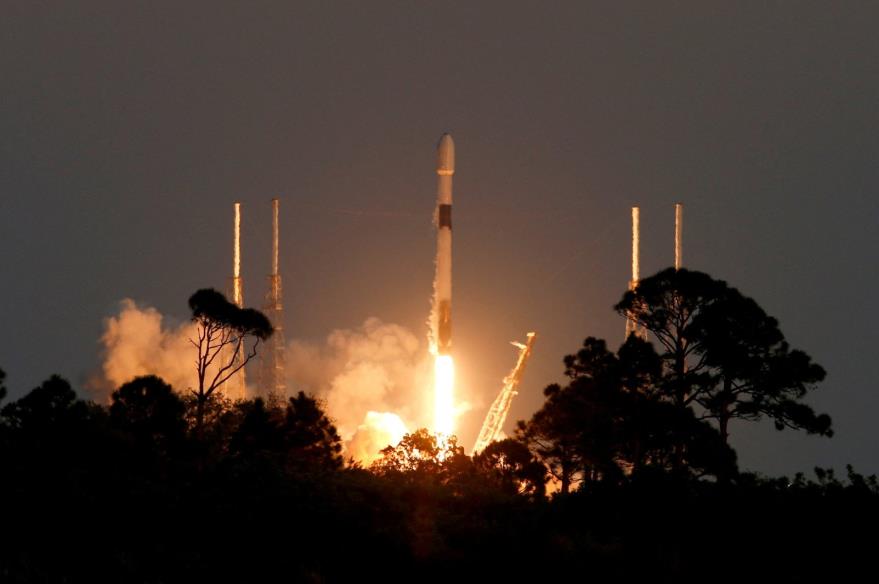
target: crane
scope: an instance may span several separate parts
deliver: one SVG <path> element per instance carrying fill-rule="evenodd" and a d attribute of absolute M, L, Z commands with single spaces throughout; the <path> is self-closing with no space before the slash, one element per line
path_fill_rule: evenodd
<path fill-rule="evenodd" d="M 510 409 L 513 397 L 517 394 L 516 390 L 523 374 L 527 361 L 531 354 L 533 345 L 537 335 L 533 332 L 528 332 L 526 343 L 510 342 L 520 350 L 516 364 L 512 370 L 503 380 L 503 387 L 490 408 L 484 421 L 473 449 L 474 454 L 483 450 L 500 436 L 503 425 Z"/>

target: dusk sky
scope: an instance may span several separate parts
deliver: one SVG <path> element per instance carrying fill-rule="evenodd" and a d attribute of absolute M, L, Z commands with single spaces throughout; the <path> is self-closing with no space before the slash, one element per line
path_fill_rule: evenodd
<path fill-rule="evenodd" d="M 630 206 L 641 205 L 643 277 L 673 264 L 673 202 L 685 204 L 684 265 L 729 282 L 778 319 L 789 342 L 827 369 L 828 378 L 806 401 L 833 417 L 836 437 L 825 439 L 748 423 L 732 427 L 742 469 L 779 474 L 850 463 L 862 473 L 879 473 L 879 379 L 876 256 L 879 245 L 879 4 L 872 2 L 327 2 L 28 2 L 4 2 L 0 22 L 0 362 L 14 399 L 57 372 L 81 389 L 100 367 L 103 324 L 128 297 L 178 323 L 189 318 L 186 300 L 198 287 L 226 288 L 231 270 L 232 201 L 243 202 L 243 271 L 246 303 L 261 306 L 269 267 L 271 197 L 281 198 L 281 271 L 284 281 L 287 339 L 319 343 L 334 329 L 357 329 L 369 316 L 400 325 L 424 341 L 434 268 L 435 146 L 443 131 L 453 133 L 457 154 L 454 194 L 454 348 L 459 382 L 473 398 L 473 409 L 460 417 L 461 437 L 468 446 L 517 354 L 508 343 L 535 329 L 540 335 L 506 429 L 538 409 L 545 385 L 562 380 L 562 359 L 590 335 L 605 338 L 614 349 L 623 341 L 624 320 L 612 311 L 629 282 Z"/>

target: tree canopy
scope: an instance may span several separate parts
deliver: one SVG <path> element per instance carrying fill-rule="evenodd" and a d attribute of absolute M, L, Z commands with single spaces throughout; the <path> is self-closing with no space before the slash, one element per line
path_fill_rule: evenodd
<path fill-rule="evenodd" d="M 242 361 L 233 356 L 250 338 L 249 356 L 272 329 L 258 312 L 239 309 L 213 290 L 200 290 L 189 301 L 199 333 L 199 372 L 207 372 L 199 389 L 173 388 L 156 376 L 137 377 L 115 389 L 107 405 L 81 399 L 67 380 L 55 375 L 0 410 L 0 514 L 7 537 L 0 547 L 0 577 L 4 582 L 181 581 L 408 581 L 417 573 L 429 580 L 519 581 L 531 573 L 587 574 L 598 579 L 696 581 L 711 573 L 733 581 L 765 576 L 800 581 L 837 578 L 840 567 L 870 568 L 874 544 L 846 522 L 854 515 L 868 524 L 878 521 L 879 479 L 847 469 L 845 478 L 816 467 L 815 477 L 769 478 L 741 471 L 728 437 L 728 421 L 770 419 L 779 427 L 830 435 L 830 419 L 803 403 L 826 373 L 806 353 L 788 346 L 776 320 L 735 289 L 702 273 L 664 270 L 625 295 L 616 308 L 653 334 L 654 343 L 632 334 L 615 350 L 591 335 L 563 361 L 564 382 L 546 386 L 542 407 L 518 425 L 514 437 L 494 442 L 471 458 L 453 436 L 440 438 L 422 428 L 387 446 L 369 469 L 342 459 L 343 441 L 319 398 L 300 392 L 289 398 L 228 400 L 217 389 Z"/>
<path fill-rule="evenodd" d="M 755 421 L 765 417 L 770 418 L 778 429 L 791 428 L 828 436 L 833 435 L 829 415 L 816 413 L 803 400 L 825 376 L 825 371 L 804 352 L 790 348 L 775 318 L 769 316 L 757 303 L 723 281 L 714 279 L 702 272 L 670 268 L 640 281 L 635 289 L 627 291 L 615 308 L 617 312 L 635 321 L 651 333 L 661 346 L 662 378 L 656 389 L 682 407 L 699 405 L 705 417 L 715 420 L 724 439 L 728 440 L 730 420 L 735 419 Z"/>
<path fill-rule="evenodd" d="M 202 430 L 208 403 L 217 389 L 245 367 L 248 362 L 256 355 L 259 342 L 270 337 L 274 330 L 268 318 L 258 310 L 239 307 L 214 289 L 199 289 L 189 299 L 189 305 L 192 312 L 192 321 L 197 324 L 197 338 L 189 340 L 198 352 L 196 364 L 198 387 L 192 390 L 196 403 L 195 424 L 198 431 Z M 246 342 L 249 337 L 254 341 L 248 350 Z"/>
<path fill-rule="evenodd" d="M 735 471 L 735 453 L 723 444 L 716 430 L 696 417 L 691 408 L 679 406 L 657 390 L 656 384 L 661 382 L 659 359 L 651 344 L 632 334 L 616 354 L 608 350 L 605 341 L 592 337 L 586 338 L 580 351 L 564 358 L 566 375 L 571 379 L 565 386 L 554 384 L 545 388 L 546 402 L 527 422 L 520 422 L 517 434 L 544 462 L 565 494 L 576 484 L 601 482 L 618 483 L 646 471 L 657 471 L 696 476 L 725 476 Z"/>
<path fill-rule="evenodd" d="M 109 414 L 111 423 L 114 427 L 130 434 L 134 440 L 144 448 L 165 452 L 178 446 L 182 441 L 187 429 L 185 418 L 185 404 L 169 385 L 156 375 L 138 377 L 122 385 L 112 393 Z"/>

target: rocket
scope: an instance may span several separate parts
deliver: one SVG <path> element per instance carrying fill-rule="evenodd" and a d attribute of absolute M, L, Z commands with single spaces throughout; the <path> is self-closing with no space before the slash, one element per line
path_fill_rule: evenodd
<path fill-rule="evenodd" d="M 448 355 L 451 351 L 451 314 L 452 280 L 451 264 L 452 230 L 451 216 L 452 206 L 452 184 L 455 160 L 454 143 L 450 134 L 444 133 L 438 142 L 436 171 L 437 175 L 437 248 L 434 307 L 437 350 L 439 355 Z"/>

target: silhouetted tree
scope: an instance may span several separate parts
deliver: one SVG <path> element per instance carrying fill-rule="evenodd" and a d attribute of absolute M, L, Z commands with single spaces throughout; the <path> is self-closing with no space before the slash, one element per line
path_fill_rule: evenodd
<path fill-rule="evenodd" d="M 75 392 L 67 381 L 59 376 L 53 374 L 48 380 L 21 398 L 4 406 L 0 413 L 5 421 L 12 429 L 35 436 L 52 434 L 69 429 L 77 423 L 88 417 L 89 409 L 86 403 L 78 399 Z"/>
<path fill-rule="evenodd" d="M 39 386 L 20 398 L 5 405 L 0 412 L 0 422 L 5 428 L 5 441 L 17 464 L 26 469 L 34 461 L 39 463 L 28 471 L 35 476 L 42 474 L 48 477 L 62 473 L 62 469 L 74 466 L 82 469 L 100 463 L 103 447 L 109 447 L 111 442 L 106 436 L 106 409 L 100 406 L 78 399 L 75 392 L 67 381 L 54 374 Z"/>
<path fill-rule="evenodd" d="M 799 401 L 825 377 L 826 372 L 803 351 L 791 349 L 779 329 L 777 320 L 767 315 L 756 302 L 733 289 L 727 289 L 721 297 L 704 310 L 694 322 L 693 336 L 697 343 L 697 351 L 711 373 L 712 383 L 705 385 L 695 399 L 718 424 L 723 438 L 728 440 L 730 420 L 734 418 L 753 421 L 766 417 L 772 419 L 777 429 L 789 428 L 802 429 L 813 434 L 832 435 L 830 416 L 817 413 Z"/>
<path fill-rule="evenodd" d="M 709 475 L 726 476 L 735 473 L 735 453 L 722 443 L 716 430 L 706 423 L 698 419 L 690 407 L 682 407 L 663 390 L 662 361 L 651 343 L 631 334 L 615 354 L 608 350 L 604 341 L 587 337 L 578 353 L 565 357 L 566 373 L 573 379 L 566 389 L 576 395 L 583 416 L 580 446 L 587 478 L 614 481 L 622 480 L 622 474 L 637 474 L 645 468 L 695 476 Z"/>
<path fill-rule="evenodd" d="M 206 404 L 217 389 L 240 370 L 254 357 L 260 340 L 264 340 L 271 336 L 273 329 L 267 317 L 257 310 L 240 308 L 213 289 L 200 289 L 189 298 L 189 305 L 192 311 L 192 321 L 197 324 L 197 338 L 189 340 L 198 351 L 197 364 L 198 389 L 192 390 L 196 403 L 195 427 L 197 436 L 202 433 Z M 249 336 L 255 340 L 248 351 L 245 343 Z"/>
<path fill-rule="evenodd" d="M 0 402 L 2 402 L 5 398 L 7 394 L 7 390 L 4 384 L 6 373 L 0 368 Z"/>
<path fill-rule="evenodd" d="M 580 443 L 585 420 L 584 411 L 580 398 L 575 392 L 565 391 L 557 383 L 547 387 L 544 391 L 547 400 L 528 422 L 518 421 L 516 434 L 517 438 L 527 444 L 546 466 L 550 474 L 559 482 L 561 493 L 568 493 L 572 487 L 582 479 L 584 465 Z"/>
<path fill-rule="evenodd" d="M 726 476 L 735 472 L 735 455 L 709 424 L 696 418 L 691 408 L 679 406 L 655 387 L 661 380 L 660 358 L 649 343 L 631 335 L 616 354 L 608 350 L 604 341 L 591 337 L 586 339 L 578 352 L 565 358 L 566 374 L 572 379 L 566 386 L 552 385 L 545 390 L 547 400 L 528 422 L 519 422 L 519 436 L 547 465 L 551 473 L 559 481 L 561 493 L 568 493 L 572 484 L 582 481 L 589 482 L 618 483 L 647 469 L 678 473 L 683 476 Z"/>
<path fill-rule="evenodd" d="M 391 445 L 381 451 L 382 456 L 371 465 L 371 470 L 381 476 L 392 477 L 411 482 L 425 482 L 448 483 L 455 471 L 460 469 L 462 459 L 468 459 L 462 447 L 457 444 L 457 438 L 453 436 L 440 440 L 426 429 L 419 429 L 407 435 L 395 446 Z"/>
<path fill-rule="evenodd" d="M 289 462 L 297 466 L 303 465 L 330 470 L 340 469 L 343 463 L 341 439 L 334 425 L 316 399 L 301 391 L 294 397 L 290 397 L 286 405 L 282 429 Z"/>
<path fill-rule="evenodd" d="M 704 409 L 706 417 L 716 420 L 724 441 L 728 440 L 730 419 L 757 420 L 765 416 L 773 420 L 778 429 L 788 427 L 831 436 L 831 419 L 825 414 L 817 414 L 800 400 L 825 376 L 824 370 L 802 351 L 790 349 L 774 318 L 767 315 L 755 302 L 724 282 L 697 271 L 669 268 L 641 281 L 636 289 L 626 292 L 615 308 L 621 314 L 636 321 L 653 334 L 664 350 L 661 356 L 664 364 L 662 381 L 657 384 L 657 390 L 683 408 L 697 404 Z"/>
<path fill-rule="evenodd" d="M 236 407 L 241 417 L 238 425 L 231 437 L 229 447 L 230 454 L 244 458 L 256 456 L 273 459 L 278 465 L 285 465 L 292 472 L 311 471 L 330 471 L 340 469 L 343 465 L 341 440 L 335 427 L 316 400 L 300 391 L 297 396 L 289 398 L 286 403 L 266 402 L 260 398 L 239 403 Z"/>
<path fill-rule="evenodd" d="M 505 492 L 509 494 L 520 494 L 532 497 L 541 497 L 545 494 L 547 474 L 546 467 L 538 460 L 534 456 L 525 444 L 511 438 L 503 440 L 492 442 L 484 450 L 473 457 L 474 464 L 479 472 L 494 482 Z"/>
<path fill-rule="evenodd" d="M 692 358 L 696 355 L 698 341 L 694 337 L 694 321 L 702 311 L 718 300 L 727 286 L 725 282 L 716 281 L 704 273 L 682 269 L 669 268 L 639 282 L 635 290 L 627 291 L 620 302 L 615 306 L 615 310 L 627 318 L 634 320 L 653 334 L 664 350 L 661 355 L 665 364 L 664 381 L 660 389 L 681 407 L 690 406 L 700 388 L 707 382 L 704 361 Z"/>
<path fill-rule="evenodd" d="M 186 424 L 184 417 L 185 406 L 173 389 L 159 377 L 150 375 L 136 378 L 120 387 L 111 395 L 110 420 L 112 425 L 130 434 L 139 445 L 164 454 L 181 442 L 185 434 Z"/>
<path fill-rule="evenodd" d="M 251 401 L 246 401 L 236 405 L 241 414 L 241 421 L 231 438 L 229 448 L 230 454 L 246 457 L 252 457 L 258 454 L 281 453 L 283 446 L 283 436 L 280 426 L 279 413 L 267 407 L 265 401 L 261 398 L 257 398 Z"/>

